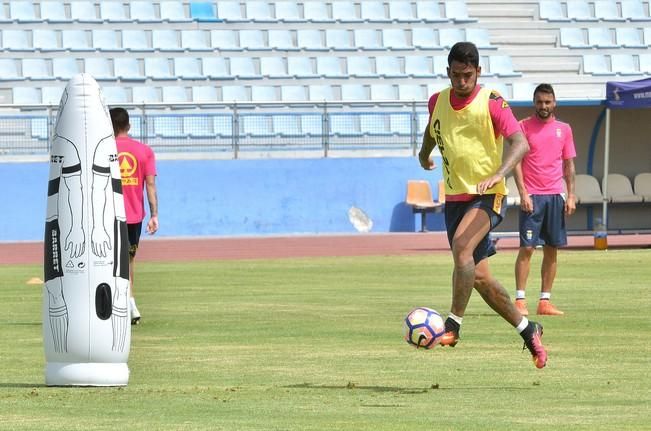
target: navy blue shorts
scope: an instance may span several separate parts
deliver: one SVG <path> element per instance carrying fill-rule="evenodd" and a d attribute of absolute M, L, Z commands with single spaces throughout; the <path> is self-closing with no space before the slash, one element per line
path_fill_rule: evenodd
<path fill-rule="evenodd" d="M 500 194 L 492 194 L 488 195 L 480 195 L 468 202 L 445 202 L 445 215 L 448 240 L 451 247 L 452 241 L 456 232 L 458 225 L 469 210 L 476 208 L 480 208 L 486 212 L 490 219 L 491 231 L 500 224 L 504 217 L 506 212 L 506 206 L 504 205 L 504 196 Z M 474 262 L 477 264 L 482 260 L 495 254 L 496 250 L 493 242 L 487 234 L 480 242 L 475 249 L 473 253 Z"/>
<path fill-rule="evenodd" d="M 527 213 L 520 210 L 519 219 L 520 247 L 534 247 L 538 245 L 546 245 L 554 247 L 566 246 L 567 240 L 564 210 L 565 200 L 561 194 L 554 194 L 552 195 L 531 195 L 533 206 L 533 213 Z"/>
<path fill-rule="evenodd" d="M 141 235 L 142 226 L 142 222 L 139 223 L 127 224 L 128 237 L 129 243 L 129 255 L 131 258 L 135 257 L 139 244 L 139 240 Z"/>

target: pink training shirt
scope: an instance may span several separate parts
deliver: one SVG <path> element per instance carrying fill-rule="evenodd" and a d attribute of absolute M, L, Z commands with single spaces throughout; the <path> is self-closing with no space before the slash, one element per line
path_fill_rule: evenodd
<path fill-rule="evenodd" d="M 522 161 L 522 168 L 525 186 L 529 195 L 559 194 L 564 192 L 563 181 L 563 160 L 571 159 L 577 157 L 571 127 L 567 124 L 552 118 L 547 121 L 542 120 L 536 116 L 531 116 L 520 122 L 523 131 L 529 143 L 530 150 L 524 157 Z"/>
<path fill-rule="evenodd" d="M 156 175 L 155 156 L 153 150 L 148 146 L 127 136 L 121 136 L 116 138 L 116 142 L 118 153 L 118 161 L 120 168 L 122 180 L 122 185 L 127 221 L 128 224 L 134 224 L 142 222 L 145 216 L 144 201 L 143 191 L 146 183 L 145 178 L 151 175 Z"/>

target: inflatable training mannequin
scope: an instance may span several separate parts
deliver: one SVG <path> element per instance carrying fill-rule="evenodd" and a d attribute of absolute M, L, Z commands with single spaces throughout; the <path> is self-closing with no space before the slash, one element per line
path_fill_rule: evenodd
<path fill-rule="evenodd" d="M 129 374 L 127 363 L 130 346 L 128 243 L 126 221 L 116 146 L 110 117 L 99 86 L 89 74 L 78 74 L 71 79 L 63 92 L 51 144 L 44 245 L 43 331 L 46 362 L 45 375 L 46 385 L 118 386 L 127 385 Z"/>

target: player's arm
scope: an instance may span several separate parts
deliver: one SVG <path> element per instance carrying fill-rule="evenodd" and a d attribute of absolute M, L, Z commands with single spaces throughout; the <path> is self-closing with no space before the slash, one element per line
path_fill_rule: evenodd
<path fill-rule="evenodd" d="M 522 168 L 522 162 L 518 162 L 513 170 L 514 177 L 520 198 L 520 204 L 522 211 L 527 212 L 533 212 L 533 206 L 531 198 L 529 195 L 524 182 L 524 176 Z"/>
<path fill-rule="evenodd" d="M 149 234 L 153 234 L 157 231 L 159 226 L 158 219 L 158 209 L 157 190 L 155 180 L 155 175 L 147 175 L 145 178 L 147 197 L 149 205 L 150 211 L 150 219 L 147 225 L 147 231 Z"/>
<path fill-rule="evenodd" d="M 564 179 L 566 183 L 567 191 L 567 198 L 565 204 L 565 210 L 566 214 L 570 215 L 574 213 L 576 208 L 575 181 L 575 167 L 573 158 L 563 159 L 563 171 Z"/>
<path fill-rule="evenodd" d="M 477 186 L 477 190 L 479 194 L 482 194 L 489 189 L 504 179 L 509 172 L 511 172 L 529 150 L 529 145 L 524 135 L 520 130 L 504 140 L 509 144 L 505 149 L 503 160 L 501 165 L 493 176 L 481 182 Z"/>
<path fill-rule="evenodd" d="M 418 155 L 419 160 L 420 164 L 423 169 L 430 170 L 434 169 L 436 166 L 431 155 L 436 145 L 436 141 L 430 134 L 429 127 L 427 127 L 424 133 L 423 138 L 422 145 Z"/>

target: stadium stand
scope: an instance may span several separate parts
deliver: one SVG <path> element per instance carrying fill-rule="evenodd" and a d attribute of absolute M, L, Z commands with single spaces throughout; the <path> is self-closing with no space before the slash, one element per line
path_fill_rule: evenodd
<path fill-rule="evenodd" d="M 577 203 L 582 205 L 599 204 L 603 203 L 603 197 L 600 184 L 594 176 L 586 174 L 576 174 L 575 179 L 575 193 L 577 197 Z"/>
<path fill-rule="evenodd" d="M 634 193 L 630 180 L 624 175 L 616 173 L 609 173 L 602 181 L 602 187 L 606 192 L 606 198 L 613 203 L 638 203 L 643 201 L 643 197 Z M 605 186 L 607 180 L 607 190 Z"/>
<path fill-rule="evenodd" d="M 634 189 L 634 193 L 639 196 L 642 196 L 644 202 L 651 202 L 651 173 L 638 173 L 634 178 L 634 184 L 633 182 Z"/>

